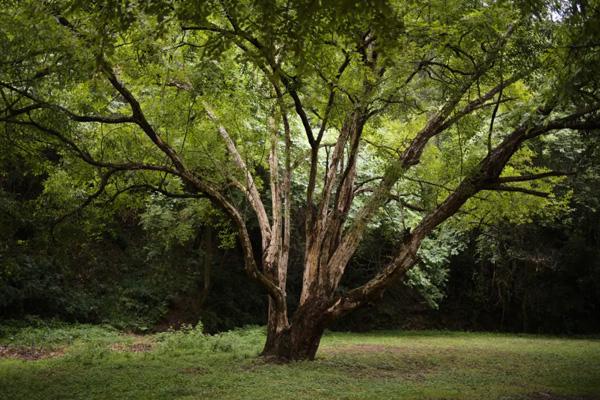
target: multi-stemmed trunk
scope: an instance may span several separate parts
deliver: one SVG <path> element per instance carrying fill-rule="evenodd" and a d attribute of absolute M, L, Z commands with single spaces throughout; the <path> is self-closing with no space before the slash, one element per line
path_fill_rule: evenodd
<path fill-rule="evenodd" d="M 256 24 L 238 24 L 237 13 L 229 12 L 221 1 L 228 25 L 192 26 L 183 29 L 210 32 L 232 38 L 234 43 L 254 61 L 272 87 L 275 101 L 268 123 L 270 208 L 266 205 L 246 158 L 207 102 L 202 102 L 209 119 L 215 124 L 233 167 L 224 184 L 190 165 L 145 114 L 141 102 L 120 78 L 120 70 L 99 54 L 97 58 L 99 72 L 131 109 L 127 115 L 82 115 L 34 95 L 36 90 L 22 90 L 21 85 L 3 84 L 3 90 L 16 97 L 3 111 L 2 122 L 40 131 L 59 143 L 86 163 L 103 171 L 99 190 L 85 202 L 84 207 L 105 190 L 111 176 L 122 171 L 143 171 L 170 175 L 182 181 L 191 193 L 169 193 L 162 186 L 151 189 L 177 197 L 206 197 L 225 212 L 237 230 L 248 275 L 265 289 L 269 296 L 269 315 L 264 356 L 281 360 L 314 359 L 324 330 L 337 318 L 380 295 L 385 288 L 417 262 L 417 251 L 423 239 L 482 189 L 537 194 L 541 193 L 509 184 L 565 174 L 558 172 L 499 177 L 504 167 L 525 141 L 546 133 L 563 129 L 600 129 L 597 107 L 578 109 L 565 116 L 571 106 L 560 109 L 561 89 L 536 111 L 525 118 L 493 148 L 492 124 L 504 90 L 521 79 L 521 74 L 500 78 L 500 83 L 481 93 L 482 84 L 495 76 L 491 73 L 514 29 L 514 24 L 494 43 L 488 45 L 480 59 L 468 56 L 474 68 L 443 88 L 444 100 L 410 141 L 397 150 L 381 175 L 357 182 L 357 164 L 363 129 L 368 119 L 400 100 L 392 95 L 382 97 L 391 81 L 384 77 L 386 68 L 378 60 L 378 51 L 373 31 L 369 29 L 359 35 L 359 42 L 341 52 L 342 61 L 333 77 L 318 71 L 327 91 L 325 110 L 304 105 L 305 98 L 299 90 L 312 79 L 291 78 L 282 65 L 295 65 L 279 58 L 289 53 L 278 42 L 267 43 L 244 27 Z M 394 186 L 419 160 L 430 140 L 451 128 L 463 118 L 495 104 L 489 131 L 487 154 L 438 206 L 428 210 L 421 206 L 415 209 L 425 214 L 422 220 L 399 241 L 395 256 L 372 279 L 360 286 L 345 292 L 338 290 L 344 271 L 376 213 L 389 201 L 396 201 L 403 207 L 411 207 L 401 195 L 392 195 Z M 35 110 L 48 110 L 73 123 L 129 124 L 137 127 L 170 162 L 163 165 L 140 162 L 108 162 L 91 154 L 75 135 L 65 134 L 31 116 Z M 292 134 L 288 117 L 292 108 L 302 125 L 310 150 L 309 172 L 304 205 L 306 209 L 304 271 L 299 305 L 289 320 L 286 297 L 287 268 L 290 248 L 292 195 Z M 259 263 L 248 231 L 246 209 L 240 207 L 237 196 L 230 196 L 234 188 L 242 194 L 254 212 L 261 234 L 261 258 Z M 362 91 L 339 83 L 346 69 L 353 69 L 355 76 L 363 76 Z M 321 143 L 325 133 L 332 128 L 331 119 L 342 123 L 334 145 Z M 398 89 L 407 85 L 425 66 L 445 66 L 433 60 L 421 62 Z M 57 22 L 78 38 L 83 37 L 63 16 L 56 16 Z M 369 193 L 360 206 L 355 205 L 352 220 L 348 218 L 355 196 Z M 172 81 L 165 84 L 186 91 L 193 89 L 192 83 Z M 555 109 L 563 116 L 550 118 Z M 318 117 L 309 119 L 308 109 Z M 40 80 L 54 75 L 42 73 Z M 338 100 L 342 93 L 350 101 Z M 278 154 L 283 151 L 281 163 Z"/>

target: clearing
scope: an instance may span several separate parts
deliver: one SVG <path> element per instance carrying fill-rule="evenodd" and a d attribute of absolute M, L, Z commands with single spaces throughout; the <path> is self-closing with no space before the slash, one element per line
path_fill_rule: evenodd
<path fill-rule="evenodd" d="M 0 327 L 0 399 L 7 399 L 246 399 L 468 399 L 579 400 L 600 399 L 600 341 L 596 338 L 569 338 L 542 336 L 432 331 L 349 333 L 327 333 L 315 361 L 280 365 L 268 364 L 256 357 L 264 340 L 264 329 L 252 327 L 212 336 L 204 335 L 197 329 L 143 336 L 124 334 L 107 327 L 80 325 L 51 325 L 32 328 Z"/>

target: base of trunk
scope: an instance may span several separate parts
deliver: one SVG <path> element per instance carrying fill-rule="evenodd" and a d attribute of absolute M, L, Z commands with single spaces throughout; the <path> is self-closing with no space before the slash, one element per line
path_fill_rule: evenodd
<path fill-rule="evenodd" d="M 305 305 L 298 309 L 294 315 L 290 325 L 280 330 L 268 329 L 266 343 L 261 355 L 266 358 L 272 360 L 282 362 L 306 360 L 314 360 L 325 328 L 326 319 L 322 308 L 318 307 Z"/>
<path fill-rule="evenodd" d="M 305 330 L 299 331 L 292 327 L 281 332 L 275 336 L 268 337 L 264 348 L 261 354 L 265 358 L 281 362 L 307 360 L 314 360 L 318 349 L 324 329 L 308 331 Z"/>

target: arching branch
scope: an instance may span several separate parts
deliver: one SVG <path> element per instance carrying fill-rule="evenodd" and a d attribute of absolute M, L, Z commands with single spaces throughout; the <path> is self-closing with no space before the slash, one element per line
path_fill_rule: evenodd
<path fill-rule="evenodd" d="M 207 103 L 203 102 L 204 107 L 210 120 L 217 125 L 217 129 L 221 137 L 225 143 L 227 149 L 234 162 L 244 175 L 245 179 L 245 186 L 240 187 L 246 195 L 257 217 L 261 233 L 263 244 L 263 250 L 267 248 L 271 235 L 271 228 L 268 216 L 265 209 L 264 205 L 251 173 L 236 146 L 235 143 L 224 126 L 218 120 L 215 114 Z"/>
<path fill-rule="evenodd" d="M 435 209 L 422 219 L 417 226 L 404 241 L 394 259 L 377 275 L 366 283 L 338 297 L 328 311 L 334 316 L 338 316 L 356 308 L 383 291 L 398 276 L 410 269 L 418 260 L 416 253 L 422 240 L 438 226 L 457 212 L 464 203 L 480 191 L 494 186 L 507 163 L 525 141 L 555 130 L 566 129 L 600 129 L 600 116 L 591 117 L 598 108 L 585 111 L 574 113 L 569 116 L 548 121 L 543 120 L 535 122 L 529 121 L 519 126 L 482 160 L 474 173 L 464 179 L 452 193 Z M 518 188 L 510 187 L 509 191 L 517 191 L 545 197 L 545 193 Z M 509 187 L 499 186 L 504 190 Z M 582 120 L 586 115 L 588 119 Z"/>

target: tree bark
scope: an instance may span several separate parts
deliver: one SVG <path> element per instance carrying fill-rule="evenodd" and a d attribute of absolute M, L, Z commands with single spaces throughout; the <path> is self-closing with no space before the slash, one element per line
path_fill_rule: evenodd
<path fill-rule="evenodd" d="M 261 355 L 266 358 L 274 361 L 283 362 L 307 360 L 314 360 L 324 331 L 327 326 L 331 321 L 327 312 L 327 308 L 330 303 L 327 299 L 314 297 L 309 299 L 297 309 L 291 322 L 286 328 L 279 331 L 278 332 L 270 328 L 271 324 L 270 319 L 267 334 L 267 339 Z"/>

